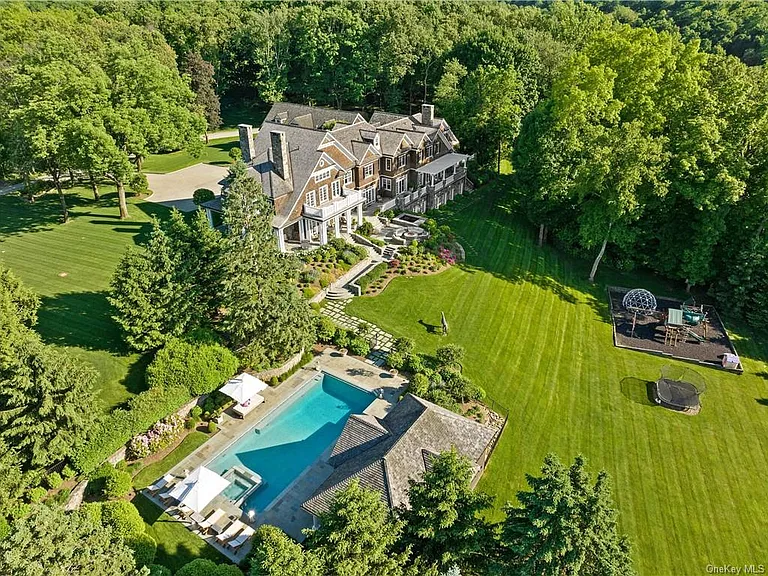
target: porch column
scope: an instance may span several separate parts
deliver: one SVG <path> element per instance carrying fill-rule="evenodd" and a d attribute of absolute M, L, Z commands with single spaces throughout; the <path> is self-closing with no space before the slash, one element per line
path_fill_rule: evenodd
<path fill-rule="evenodd" d="M 346 224 L 346 230 L 347 234 L 352 232 L 351 209 L 348 209 L 345 214 Z"/>
<path fill-rule="evenodd" d="M 363 222 L 363 206 L 364 205 L 360 204 L 357 207 L 357 226 L 359 227 Z"/>
<path fill-rule="evenodd" d="M 278 228 L 274 230 L 275 234 L 277 238 L 278 244 L 278 246 L 281 252 L 285 252 L 286 250 L 284 237 L 283 230 Z"/>
<path fill-rule="evenodd" d="M 327 221 L 326 223 L 325 221 L 320 223 L 320 244 L 325 246 L 328 242 L 327 229 Z"/>
<path fill-rule="evenodd" d="M 299 222 L 299 237 L 301 242 L 305 242 L 308 240 L 307 235 L 308 237 L 306 230 L 306 222 L 304 219 L 300 219 Z"/>
<path fill-rule="evenodd" d="M 334 218 L 334 227 L 335 235 L 336 239 L 341 237 L 340 224 L 340 215 L 336 215 Z"/>

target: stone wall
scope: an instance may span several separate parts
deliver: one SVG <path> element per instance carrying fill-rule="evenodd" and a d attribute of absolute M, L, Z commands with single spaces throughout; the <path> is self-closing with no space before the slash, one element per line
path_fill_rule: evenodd
<path fill-rule="evenodd" d="M 303 349 L 292 357 L 285 363 L 281 366 L 258 373 L 257 377 L 267 383 L 272 377 L 278 377 L 282 374 L 290 370 L 300 362 L 304 354 L 305 350 Z"/>

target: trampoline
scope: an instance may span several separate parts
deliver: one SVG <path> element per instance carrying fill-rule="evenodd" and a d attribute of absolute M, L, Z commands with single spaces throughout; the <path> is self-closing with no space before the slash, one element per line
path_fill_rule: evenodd
<path fill-rule="evenodd" d="M 667 365 L 662 368 L 661 376 L 653 385 L 654 402 L 668 409 L 694 414 L 698 413 L 700 409 L 700 396 L 705 390 L 704 378 L 692 369 Z"/>

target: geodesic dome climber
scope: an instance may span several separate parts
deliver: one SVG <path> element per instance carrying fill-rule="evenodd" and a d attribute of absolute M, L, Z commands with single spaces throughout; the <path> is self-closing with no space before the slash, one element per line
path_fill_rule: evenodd
<path fill-rule="evenodd" d="M 631 335 L 633 338 L 638 315 L 645 316 L 653 315 L 656 311 L 657 307 L 657 302 L 655 297 L 650 291 L 640 288 L 629 290 L 624 296 L 622 302 L 622 306 L 633 315 L 633 319 Z"/>

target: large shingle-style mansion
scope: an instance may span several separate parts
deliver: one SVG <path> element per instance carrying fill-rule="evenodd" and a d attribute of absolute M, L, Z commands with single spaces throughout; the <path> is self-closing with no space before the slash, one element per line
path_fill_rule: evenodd
<path fill-rule="evenodd" d="M 343 230 L 349 232 L 362 221 L 364 211 L 406 210 L 420 212 L 441 206 L 465 190 L 467 156 L 454 151 L 458 141 L 445 120 L 434 116 L 434 106 L 424 103 L 420 114 L 404 115 L 376 112 L 367 121 L 361 113 L 286 103 L 275 103 L 255 136 L 252 125 L 239 124 L 240 145 L 243 159 L 251 176 L 259 180 L 275 206 L 273 225 L 281 250 L 286 250 L 286 242 L 326 244 L 329 237 L 340 236 Z M 222 203 L 218 199 L 204 205 L 208 211 L 220 211 Z"/>

